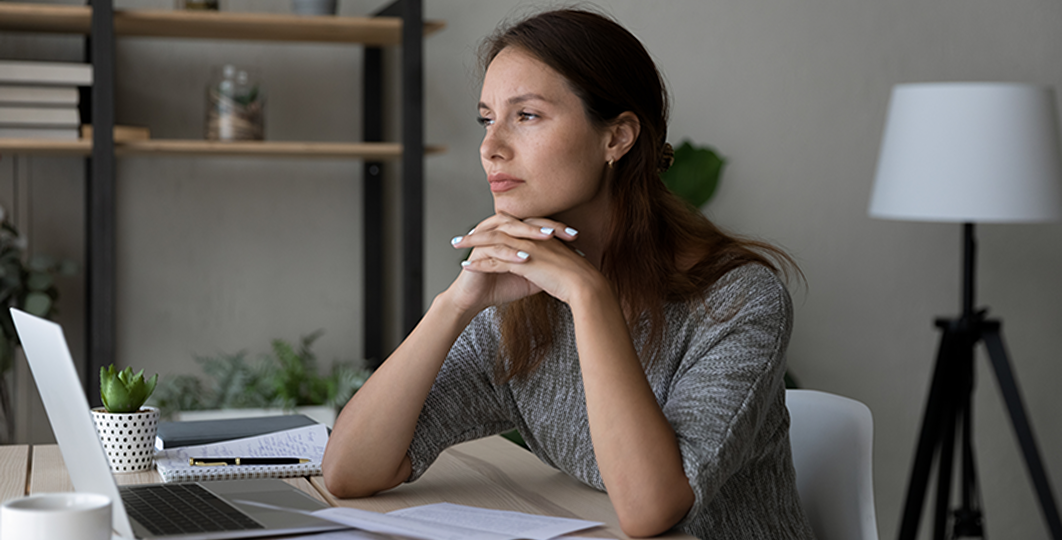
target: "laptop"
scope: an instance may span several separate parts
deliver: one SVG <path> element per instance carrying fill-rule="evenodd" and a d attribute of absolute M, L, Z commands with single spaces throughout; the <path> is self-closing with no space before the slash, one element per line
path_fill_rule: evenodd
<path fill-rule="evenodd" d="M 11 313 L 29 364 L 75 490 L 102 494 L 111 497 L 114 534 L 124 538 L 156 538 L 190 540 L 252 538 L 343 529 L 347 527 L 305 514 L 326 507 L 323 503 L 280 479 L 264 479 L 156 484 L 118 487 L 93 422 L 87 399 L 80 383 L 61 326 L 13 308 Z M 185 523 L 191 528 L 203 528 L 220 530 L 177 531 Z M 158 513 L 149 507 L 160 500 L 165 506 Z M 205 509 L 211 516 L 205 517 L 194 514 Z M 169 500 L 177 497 L 184 498 L 184 502 Z"/>

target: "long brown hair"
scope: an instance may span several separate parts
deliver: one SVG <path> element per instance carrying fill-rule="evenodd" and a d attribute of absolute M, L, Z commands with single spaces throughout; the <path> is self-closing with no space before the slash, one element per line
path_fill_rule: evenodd
<path fill-rule="evenodd" d="M 700 301 L 704 292 L 728 271 L 752 262 L 786 273 L 796 268 L 791 258 L 773 246 L 724 233 L 697 210 L 671 193 L 660 178 L 658 169 L 666 140 L 669 103 L 662 77 L 641 42 L 611 18 L 593 12 L 571 9 L 543 12 L 496 32 L 482 43 L 480 53 L 483 71 L 504 48 L 513 47 L 532 55 L 562 75 L 579 98 L 591 123 L 602 129 L 627 110 L 637 115 L 641 132 L 630 150 L 612 166 L 609 230 L 600 269 L 612 285 L 624 309 L 632 334 L 641 321 L 648 323 L 648 336 L 643 346 L 642 361 L 650 361 L 665 331 L 665 305 L 671 301 Z M 559 301 L 541 293 L 498 307 L 501 324 L 501 350 L 496 372 L 500 382 L 526 378 L 538 368 L 553 344 L 552 330 L 559 313 Z"/>

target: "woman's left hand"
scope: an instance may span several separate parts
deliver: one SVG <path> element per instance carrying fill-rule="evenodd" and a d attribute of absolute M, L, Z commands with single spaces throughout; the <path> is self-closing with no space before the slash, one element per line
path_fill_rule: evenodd
<path fill-rule="evenodd" d="M 468 234 L 454 241 L 454 248 L 473 248 L 473 253 L 463 265 L 465 271 L 491 274 L 511 274 L 527 281 L 532 290 L 540 290 L 568 304 L 580 288 L 604 283 L 604 276 L 573 247 L 568 244 L 577 238 L 578 232 L 562 223 L 544 218 L 530 218 L 522 220 L 500 212 L 486 219 Z"/>

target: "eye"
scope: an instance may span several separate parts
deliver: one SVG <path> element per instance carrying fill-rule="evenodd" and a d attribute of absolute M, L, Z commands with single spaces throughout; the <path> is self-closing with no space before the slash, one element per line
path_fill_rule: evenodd
<path fill-rule="evenodd" d="M 521 121 L 525 121 L 532 120 L 539 118 L 537 114 L 525 111 L 521 111 L 517 115 Z"/>
<path fill-rule="evenodd" d="M 482 116 L 478 116 L 476 120 L 478 124 L 484 127 L 488 127 L 493 124 L 494 120 L 487 117 Z"/>

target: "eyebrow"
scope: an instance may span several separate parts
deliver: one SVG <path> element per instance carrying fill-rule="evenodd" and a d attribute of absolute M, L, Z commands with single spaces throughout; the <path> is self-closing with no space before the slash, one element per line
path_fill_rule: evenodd
<path fill-rule="evenodd" d="M 509 98 L 506 102 L 510 105 L 518 104 L 529 101 L 537 100 L 551 103 L 552 101 L 539 94 L 533 93 L 527 93 Z M 480 109 L 485 109 L 490 110 L 490 107 L 483 102 L 479 102 L 478 107 Z"/>

